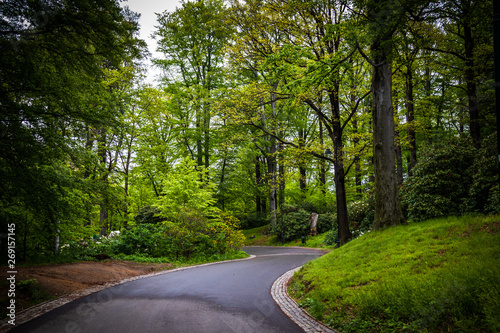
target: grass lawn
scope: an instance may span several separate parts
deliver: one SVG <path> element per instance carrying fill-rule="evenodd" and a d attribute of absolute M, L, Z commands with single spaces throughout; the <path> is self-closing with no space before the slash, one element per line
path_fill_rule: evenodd
<path fill-rule="evenodd" d="M 499 216 L 485 217 L 448 218 L 404 225 L 366 234 L 320 258 L 309 263 L 295 275 L 289 286 L 289 292 L 309 313 L 340 332 L 500 332 L 500 249 Z"/>

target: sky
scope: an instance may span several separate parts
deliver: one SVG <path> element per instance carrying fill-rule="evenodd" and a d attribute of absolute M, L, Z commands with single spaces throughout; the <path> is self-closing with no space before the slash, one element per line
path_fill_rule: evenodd
<path fill-rule="evenodd" d="M 148 49 L 152 56 L 157 58 L 161 55 L 156 52 L 156 41 L 151 36 L 155 30 L 155 25 L 157 25 L 157 17 L 155 13 L 162 13 L 167 10 L 170 12 L 174 11 L 176 8 L 181 6 L 180 0 L 127 0 L 120 3 L 122 7 L 128 6 L 132 11 L 142 14 L 139 21 L 140 25 L 140 35 L 141 39 L 145 40 L 148 45 Z M 154 69 L 151 63 L 150 59 L 147 59 L 146 64 L 148 70 L 146 80 L 146 82 L 155 85 L 158 83 L 154 78 L 160 74 L 159 69 Z"/>

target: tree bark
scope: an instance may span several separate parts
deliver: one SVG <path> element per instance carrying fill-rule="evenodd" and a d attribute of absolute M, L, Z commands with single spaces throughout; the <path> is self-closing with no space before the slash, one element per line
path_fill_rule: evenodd
<path fill-rule="evenodd" d="M 399 125 L 399 121 L 398 124 L 395 124 L 395 151 L 396 157 L 397 173 L 397 177 L 398 185 L 402 185 L 403 183 L 403 166 L 402 151 L 400 139 L 400 133 L 397 127 Z M 398 99 L 397 92 L 395 92 L 396 95 L 394 109 L 394 118 L 397 119 L 398 115 Z"/>
<path fill-rule="evenodd" d="M 269 184 L 269 217 L 271 226 L 274 226 L 276 224 L 276 220 L 277 196 L 277 177 L 276 144 L 276 140 L 273 136 L 269 138 L 270 144 L 268 151 L 268 156 L 266 156 L 268 170 Z"/>
<path fill-rule="evenodd" d="M 259 159 L 258 156 L 255 160 L 255 173 L 257 190 L 256 199 L 256 212 L 259 213 L 265 213 L 265 205 L 263 208 L 263 202 L 261 201 L 260 188 L 262 181 L 261 168 L 260 164 L 261 164 Z"/>
<path fill-rule="evenodd" d="M 403 217 L 398 197 L 397 182 L 395 166 L 394 145 L 394 138 L 395 128 L 393 115 L 392 98 L 392 77 L 391 64 L 384 48 L 376 40 L 372 46 L 372 50 L 374 54 L 374 61 L 372 81 L 373 108 L 372 112 L 373 128 L 373 149 L 375 181 L 375 215 L 373 227 L 374 230 L 391 226 L 395 226 L 399 224 L 403 221 Z"/>
<path fill-rule="evenodd" d="M 285 173 L 284 160 L 281 153 L 283 149 L 283 145 L 279 143 L 278 147 L 279 153 L 280 151 L 278 164 L 279 166 L 279 209 L 282 213 L 283 210 L 284 204 L 285 202 L 284 195 L 286 185 L 285 180 Z"/>
<path fill-rule="evenodd" d="M 343 159 L 343 155 L 342 128 L 340 120 L 340 105 L 338 91 L 339 93 L 339 85 L 337 80 L 334 84 L 334 89 L 328 93 L 332 110 L 332 133 L 334 136 L 332 140 L 334 144 L 334 154 L 335 161 L 334 165 L 335 171 L 335 186 L 337 205 L 337 216 L 339 236 L 340 245 L 345 244 L 352 236 L 349 227 L 347 208 L 347 203 L 345 185 L 345 173 Z"/>
<path fill-rule="evenodd" d="M 355 169 L 355 175 L 356 197 L 357 201 L 362 199 L 361 180 L 361 171 L 360 158 L 357 152 L 354 159 Z M 353 142 L 356 153 L 359 145 L 359 137 L 357 136 L 358 132 L 358 119 L 357 114 L 354 114 L 351 121 L 352 121 L 353 130 L 354 138 Z M 351 96 L 351 105 L 355 105 L 356 101 L 356 97 L 353 92 L 354 92 L 356 87 L 353 85 Z"/>
<path fill-rule="evenodd" d="M 303 198 L 305 198 L 305 194 L 307 185 L 306 178 L 307 177 L 305 164 L 303 161 L 299 160 L 299 185 Z M 298 136 L 299 134 L 299 148 L 302 152 L 305 146 L 306 136 L 306 131 L 303 129 L 299 129 Z"/>
<path fill-rule="evenodd" d="M 319 177 L 321 189 L 323 196 L 326 194 L 326 168 L 325 161 L 324 159 L 320 159 L 319 164 L 320 162 L 320 172 Z M 323 127 L 323 123 L 320 118 L 319 125 L 319 136 L 320 142 L 322 149 L 324 148 Z M 322 151 L 322 156 L 324 156 L 324 151 Z"/>
<path fill-rule="evenodd" d="M 417 155 L 416 136 L 414 120 L 414 108 L 413 85 L 413 75 L 412 70 L 410 65 L 406 73 L 405 92 L 406 119 L 408 126 L 407 134 L 410 147 L 410 162 L 408 166 L 408 173 L 410 177 L 412 174 L 412 170 L 415 166 L 417 162 Z"/>
<path fill-rule="evenodd" d="M 465 65 L 465 71 L 466 87 L 468 98 L 468 107 L 470 122 L 470 132 L 475 148 L 481 148 L 481 133 L 479 109 L 477 96 L 473 55 L 474 57 L 474 40 L 472 36 L 472 30 L 470 25 L 464 19 L 464 34 L 465 54 L 466 58 Z"/>

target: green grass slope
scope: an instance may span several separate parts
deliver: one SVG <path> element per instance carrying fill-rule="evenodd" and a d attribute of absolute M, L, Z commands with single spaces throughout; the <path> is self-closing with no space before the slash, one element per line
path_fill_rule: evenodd
<path fill-rule="evenodd" d="M 500 249 L 499 216 L 487 217 L 467 217 L 433 220 L 390 228 L 381 231 L 371 232 L 308 264 L 295 275 L 289 286 L 289 293 L 312 315 L 340 332 L 500 332 Z"/>

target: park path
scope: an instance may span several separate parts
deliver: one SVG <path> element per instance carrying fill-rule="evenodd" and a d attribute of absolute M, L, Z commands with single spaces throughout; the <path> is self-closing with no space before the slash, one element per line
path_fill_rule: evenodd
<path fill-rule="evenodd" d="M 66 304 L 14 328 L 11 332 L 41 332 L 45 333 L 110 332 L 239 332 L 284 332 L 291 333 L 304 331 L 282 312 L 271 296 L 271 286 L 283 274 L 324 254 L 322 251 L 300 248 L 266 247 L 248 247 L 243 250 L 256 257 L 252 259 L 226 262 L 170 272 L 117 285 Z"/>

